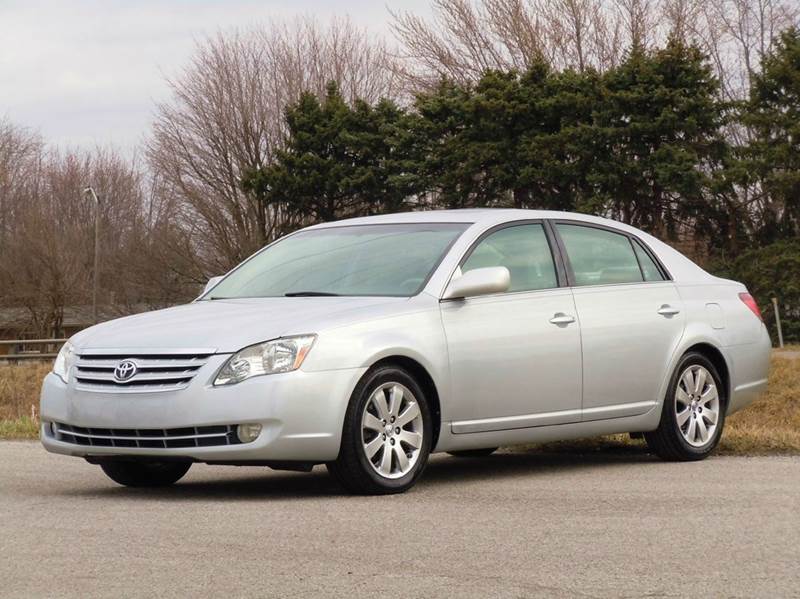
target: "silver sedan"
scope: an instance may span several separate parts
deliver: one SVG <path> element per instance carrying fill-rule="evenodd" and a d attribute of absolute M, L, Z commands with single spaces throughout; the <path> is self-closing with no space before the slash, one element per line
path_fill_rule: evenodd
<path fill-rule="evenodd" d="M 770 341 L 756 304 L 742 284 L 714 277 L 668 245 L 635 228 L 601 218 L 568 213 L 516 210 L 466 210 L 407 213 L 355 219 L 305 228 L 268 245 L 226 275 L 211 280 L 202 296 L 190 304 L 110 321 L 78 333 L 62 349 L 41 390 L 42 442 L 49 451 L 83 457 L 123 485 L 150 486 L 175 483 L 194 463 L 263 465 L 304 471 L 323 463 L 348 490 L 359 493 L 393 493 L 409 489 L 421 475 L 431 452 L 448 452 L 456 456 L 483 456 L 502 446 L 626 432 L 643 433 L 652 452 L 668 460 L 699 460 L 709 455 L 719 442 L 726 416 L 752 402 L 766 387 Z"/>

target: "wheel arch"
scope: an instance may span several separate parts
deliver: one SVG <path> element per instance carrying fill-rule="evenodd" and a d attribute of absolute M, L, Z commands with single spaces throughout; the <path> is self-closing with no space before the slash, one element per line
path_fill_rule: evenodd
<path fill-rule="evenodd" d="M 409 372 L 422 389 L 431 409 L 433 437 L 431 445 L 431 452 L 435 449 L 440 435 L 441 423 L 441 406 L 439 392 L 436 383 L 426 367 L 414 358 L 400 354 L 393 354 L 382 357 L 371 364 L 367 372 L 371 371 L 380 366 L 392 365 L 400 367 Z"/>
<path fill-rule="evenodd" d="M 714 366 L 722 379 L 725 394 L 724 399 L 726 406 L 726 410 L 730 401 L 732 389 L 731 384 L 731 375 L 728 363 L 724 355 L 720 349 L 711 343 L 706 341 L 702 341 L 689 346 L 682 352 L 681 357 L 690 352 L 694 352 L 699 353 L 708 359 Z"/>
<path fill-rule="evenodd" d="M 657 404 L 652 412 L 660 416 L 661 410 L 673 375 L 683 357 L 690 352 L 698 352 L 712 362 L 723 381 L 723 387 L 724 401 L 729 405 L 733 389 L 733 374 L 731 370 L 731 363 L 720 343 L 703 331 L 692 331 L 691 334 L 685 334 L 682 340 L 673 351 L 670 358 L 660 387 Z M 657 418 L 653 423 L 653 429 L 658 423 Z"/>

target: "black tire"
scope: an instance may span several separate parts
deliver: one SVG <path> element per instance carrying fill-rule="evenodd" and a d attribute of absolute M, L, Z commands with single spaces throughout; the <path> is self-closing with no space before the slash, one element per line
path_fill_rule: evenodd
<path fill-rule="evenodd" d="M 727 404 L 727 391 L 717 370 L 711 361 L 702 354 L 695 352 L 690 352 L 683 356 L 672 375 L 663 404 L 660 422 L 656 430 L 644 433 L 645 439 L 651 451 L 664 460 L 673 461 L 692 461 L 701 460 L 709 456 L 714 450 L 718 444 L 723 431 Z M 695 365 L 702 366 L 711 374 L 719 396 L 719 412 L 715 431 L 709 440 L 701 447 L 691 445 L 685 438 L 679 427 L 675 410 L 675 396 L 682 373 L 688 368 Z"/>
<path fill-rule="evenodd" d="M 340 484 L 351 493 L 377 495 L 401 493 L 412 487 L 425 469 L 429 456 L 433 431 L 431 413 L 427 400 L 420 386 L 406 370 L 392 365 L 384 365 L 369 371 L 361 380 L 353 391 L 344 420 L 342 440 L 339 455 L 336 461 L 326 464 L 329 471 Z M 404 386 L 414 395 L 421 413 L 423 437 L 417 460 L 408 473 L 398 478 L 386 478 L 378 473 L 367 458 L 363 448 L 361 424 L 361 418 L 367 402 L 378 387 L 387 383 L 398 383 Z"/>
<path fill-rule="evenodd" d="M 462 458 L 476 458 L 487 457 L 491 455 L 499 448 L 494 447 L 492 448 L 483 448 L 479 449 L 463 450 L 448 452 L 451 456 Z"/>
<path fill-rule="evenodd" d="M 132 487 L 159 487 L 171 485 L 178 481 L 187 473 L 191 466 L 191 462 L 175 461 L 158 462 L 154 461 L 130 461 L 116 460 L 102 463 L 101 467 L 105 474 L 114 481 L 121 485 Z"/>

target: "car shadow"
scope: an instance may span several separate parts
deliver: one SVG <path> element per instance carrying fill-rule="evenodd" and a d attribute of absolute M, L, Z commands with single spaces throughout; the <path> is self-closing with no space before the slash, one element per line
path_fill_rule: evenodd
<path fill-rule="evenodd" d="M 552 451 L 544 452 L 539 450 L 503 452 L 480 458 L 459 458 L 448 456 L 431 461 L 419 485 L 433 485 L 450 484 L 460 481 L 492 480 L 499 478 L 514 478 L 533 475 L 543 475 L 568 471 L 604 467 L 621 467 L 658 461 L 655 457 L 643 450 L 636 448 L 622 449 L 595 450 L 584 452 L 570 452 Z"/>
<path fill-rule="evenodd" d="M 228 469 L 219 469 L 221 476 L 217 479 L 210 478 L 217 470 L 205 469 L 202 480 L 192 476 L 192 472 L 175 486 L 162 488 L 131 488 L 112 486 L 59 490 L 58 494 L 86 498 L 95 497 L 144 500 L 205 501 L 222 499 L 228 501 L 269 500 L 290 500 L 347 496 L 346 492 L 338 485 L 322 466 L 318 466 L 310 473 L 275 471 L 247 467 L 232 476 Z M 544 452 L 540 450 L 499 452 L 488 457 L 474 458 L 459 458 L 440 453 L 432 457 L 424 474 L 411 493 L 434 489 L 440 486 L 476 481 L 491 481 L 593 468 L 626 467 L 657 462 L 656 458 L 636 446 L 576 452 L 572 451 L 552 451 Z"/>

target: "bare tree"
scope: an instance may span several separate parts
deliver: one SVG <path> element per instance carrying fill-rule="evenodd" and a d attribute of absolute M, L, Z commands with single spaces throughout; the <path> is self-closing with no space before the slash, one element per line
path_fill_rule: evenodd
<path fill-rule="evenodd" d="M 89 304 L 93 258 L 95 210 L 100 210 L 102 255 L 100 276 L 103 304 L 134 304 L 142 293 L 127 276 L 136 269 L 135 264 L 142 256 L 137 250 L 146 232 L 143 226 L 141 193 L 138 173 L 131 163 L 110 150 L 87 152 L 49 150 L 35 142 L 25 157 L 24 181 L 3 198 L 14 205 L 13 222 L 4 239 L 0 264 L 0 306 L 25 309 L 23 321 L 33 333 L 45 336 L 61 334 L 65 307 Z M 102 199 L 99 207 L 87 199 L 83 191 L 90 182 Z"/>
<path fill-rule="evenodd" d="M 284 215 L 267 209 L 261 202 L 241 189 L 242 174 L 270 163 L 284 139 L 283 108 L 306 90 L 323 93 L 327 82 L 336 80 L 347 97 L 371 100 L 397 93 L 397 82 L 387 47 L 347 21 L 334 21 L 324 28 L 311 19 L 300 19 L 287 23 L 274 23 L 244 32 L 220 33 L 198 44 L 191 63 L 179 77 L 170 80 L 172 99 L 159 103 L 147 154 L 160 199 L 152 204 L 160 211 L 154 218 L 173 233 L 167 236 L 172 254 L 190 251 L 191 259 L 181 260 L 184 277 L 198 281 L 209 275 L 224 272 L 283 231 Z"/>
<path fill-rule="evenodd" d="M 702 19 L 702 0 L 663 0 L 661 7 L 661 14 L 669 36 L 680 40 L 686 43 L 694 43 L 698 42 L 696 34 L 698 27 L 698 20 Z"/>
<path fill-rule="evenodd" d="M 746 95 L 752 74 L 758 71 L 760 62 L 771 50 L 780 31 L 792 25 L 800 25 L 800 3 L 796 0 L 432 0 L 433 18 L 427 19 L 405 11 L 392 12 L 392 28 L 402 47 L 404 79 L 412 89 L 426 88 L 444 77 L 460 83 L 475 81 L 488 69 L 525 70 L 533 61 L 544 60 L 556 68 L 595 69 L 602 71 L 618 64 L 627 50 L 634 46 L 646 48 L 663 43 L 670 36 L 700 45 L 708 54 L 716 69 L 726 100 L 740 99 Z"/>
<path fill-rule="evenodd" d="M 620 61 L 626 49 L 635 44 L 645 47 L 657 41 L 660 29 L 657 25 L 657 0 L 432 0 L 434 17 L 428 20 L 408 12 L 392 12 L 393 19 L 392 28 L 403 49 L 403 56 L 406 60 L 403 75 L 412 87 L 423 88 L 443 78 L 461 82 L 474 81 L 489 69 L 510 70 L 525 70 L 535 61 L 543 60 L 557 68 L 571 68 L 583 71 L 589 68 L 604 70 L 613 66 Z"/>
<path fill-rule="evenodd" d="M 732 100 L 744 98 L 748 91 L 752 75 L 758 72 L 761 61 L 772 51 L 780 31 L 800 24 L 800 4 L 795 0 L 705 0 L 699 13 L 703 17 L 696 20 L 693 33 L 702 43 L 714 62 L 726 99 Z"/>
<path fill-rule="evenodd" d="M 42 147 L 42 140 L 38 134 L 17 126 L 4 119 L 0 119 L 0 255 L 3 254 L 4 243 L 11 231 L 21 202 L 22 191 L 29 183 L 32 172 L 36 167 L 38 157 Z"/>
<path fill-rule="evenodd" d="M 564 66 L 575 68 L 580 71 L 605 62 L 604 52 L 600 48 L 605 48 L 604 37 L 607 32 L 608 17 L 601 4 L 595 0 L 553 0 L 537 2 L 538 10 L 544 15 L 546 26 L 546 38 L 553 47 L 558 62 Z"/>
<path fill-rule="evenodd" d="M 631 47 L 647 48 L 657 42 L 658 28 L 657 30 L 656 0 L 613 0 L 613 4 L 624 32 L 623 38 L 626 46 Z"/>

